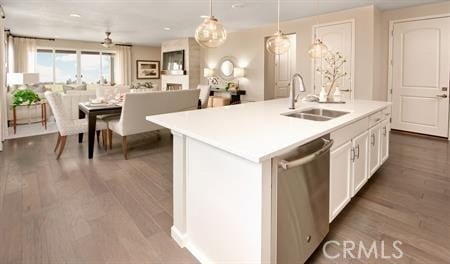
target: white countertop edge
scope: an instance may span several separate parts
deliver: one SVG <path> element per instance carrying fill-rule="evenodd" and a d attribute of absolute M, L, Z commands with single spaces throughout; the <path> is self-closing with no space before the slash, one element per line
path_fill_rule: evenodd
<path fill-rule="evenodd" d="M 255 163 L 261 163 L 266 160 L 274 157 L 280 154 L 284 153 L 309 142 L 322 136 L 328 134 L 345 126 L 358 121 L 371 115 L 384 109 L 392 103 L 386 101 L 387 105 L 378 107 L 371 111 L 366 112 L 366 113 L 356 117 L 352 120 L 348 120 L 332 128 L 323 131 L 323 132 L 315 134 L 312 136 L 301 140 L 293 144 L 291 144 L 276 151 L 265 154 L 261 156 L 255 156 L 247 152 L 229 148 L 227 146 L 204 137 L 197 135 L 185 130 L 172 125 L 169 125 L 163 121 L 159 120 L 153 120 L 152 116 L 147 116 L 146 119 L 147 121 L 154 122 L 161 126 L 165 127 L 177 133 L 182 134 L 195 140 L 205 143 L 214 147 L 225 151 Z M 299 110 L 292 110 L 291 111 L 287 111 L 284 113 L 294 112 Z"/>

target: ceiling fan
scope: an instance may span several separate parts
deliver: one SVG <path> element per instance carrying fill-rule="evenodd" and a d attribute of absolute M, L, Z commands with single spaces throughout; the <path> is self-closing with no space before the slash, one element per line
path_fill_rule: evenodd
<path fill-rule="evenodd" d="M 101 43 L 103 47 L 108 48 L 110 48 L 114 46 L 115 44 L 113 43 L 111 37 L 110 39 L 111 32 L 105 32 L 106 36 L 107 37 L 103 40 L 105 41 Z"/>

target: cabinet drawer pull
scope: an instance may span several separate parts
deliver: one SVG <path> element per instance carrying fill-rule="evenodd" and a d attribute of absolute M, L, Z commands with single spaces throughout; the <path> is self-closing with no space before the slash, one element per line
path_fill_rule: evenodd
<path fill-rule="evenodd" d="M 354 162 L 355 160 L 355 149 L 356 148 L 352 147 L 351 152 L 351 161 Z"/>
<path fill-rule="evenodd" d="M 360 155 L 360 147 L 359 143 L 356 147 L 356 159 L 359 159 Z"/>
<path fill-rule="evenodd" d="M 375 134 L 371 134 L 371 145 L 374 146 L 375 146 Z"/>

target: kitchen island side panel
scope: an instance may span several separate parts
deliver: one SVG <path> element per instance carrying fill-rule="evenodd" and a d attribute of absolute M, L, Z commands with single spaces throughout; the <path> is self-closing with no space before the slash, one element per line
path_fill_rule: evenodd
<path fill-rule="evenodd" d="M 203 263 L 236 262 L 245 263 L 270 263 L 271 241 L 270 237 L 271 231 L 271 194 L 270 190 L 271 180 L 271 169 L 270 160 L 262 163 L 254 163 L 199 141 L 186 137 L 186 247 Z"/>

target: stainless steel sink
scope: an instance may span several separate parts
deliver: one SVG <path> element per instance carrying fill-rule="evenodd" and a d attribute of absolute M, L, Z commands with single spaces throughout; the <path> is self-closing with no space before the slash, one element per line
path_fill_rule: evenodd
<path fill-rule="evenodd" d="M 317 121 L 327 121 L 344 115 L 349 113 L 350 112 L 339 111 L 326 109 L 316 108 L 310 108 L 312 109 L 308 109 L 300 111 L 284 114 L 285 116 L 297 118 L 310 120 Z"/>

